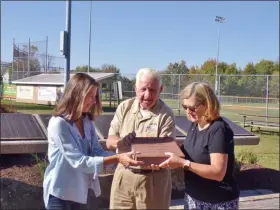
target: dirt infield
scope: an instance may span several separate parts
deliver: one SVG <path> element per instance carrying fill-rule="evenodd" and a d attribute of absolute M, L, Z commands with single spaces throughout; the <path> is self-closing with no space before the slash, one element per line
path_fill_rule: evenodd
<path fill-rule="evenodd" d="M 223 105 L 223 108 L 227 110 L 238 110 L 245 111 L 254 109 L 252 110 L 257 111 L 261 111 L 266 109 L 263 107 L 257 107 L 245 106 L 241 106 L 227 105 Z"/>
<path fill-rule="evenodd" d="M 234 110 L 242 110 L 246 111 L 247 110 L 262 111 L 266 110 L 266 107 L 254 106 L 248 106 L 232 105 L 223 105 L 221 106 L 225 109 Z M 279 108 L 275 107 L 268 107 L 268 109 L 273 110 L 279 110 Z"/>

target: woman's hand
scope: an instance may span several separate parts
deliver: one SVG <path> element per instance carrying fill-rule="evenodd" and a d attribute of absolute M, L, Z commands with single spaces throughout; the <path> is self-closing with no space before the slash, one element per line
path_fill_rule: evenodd
<path fill-rule="evenodd" d="M 165 161 L 160 164 L 159 167 L 164 168 L 170 168 L 170 169 L 183 167 L 184 165 L 185 159 L 181 158 L 175 154 L 174 153 L 166 152 L 165 154 L 169 156 L 169 158 Z"/>
<path fill-rule="evenodd" d="M 135 166 L 144 165 L 144 162 L 142 161 L 137 161 L 133 159 L 133 156 L 138 153 L 134 151 L 132 151 L 130 152 L 118 154 L 118 161 L 123 164 L 123 165 L 127 167 L 128 166 Z"/>

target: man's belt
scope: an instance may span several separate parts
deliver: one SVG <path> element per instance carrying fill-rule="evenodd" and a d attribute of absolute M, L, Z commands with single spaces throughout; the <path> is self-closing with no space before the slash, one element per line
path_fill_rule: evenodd
<path fill-rule="evenodd" d="M 130 170 L 134 173 L 139 174 L 145 174 L 153 172 L 158 172 L 163 170 L 164 169 L 156 170 L 146 169 L 132 168 L 127 168 Z"/>

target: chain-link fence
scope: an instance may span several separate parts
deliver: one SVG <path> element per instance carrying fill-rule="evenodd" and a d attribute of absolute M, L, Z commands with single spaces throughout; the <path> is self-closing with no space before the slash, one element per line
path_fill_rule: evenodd
<path fill-rule="evenodd" d="M 236 115 L 244 113 L 249 114 L 266 115 L 264 116 L 272 115 L 279 116 L 279 75 L 218 75 L 218 87 L 217 94 L 222 106 L 222 112 L 228 115 Z M 47 41 L 43 41 L 41 42 L 31 42 L 27 44 L 14 44 L 14 58 L 12 76 L 11 80 L 14 80 L 42 73 L 64 73 L 64 58 L 47 55 Z M 203 81 L 209 83 L 214 90 L 215 86 L 215 75 L 205 74 L 161 74 L 161 78 L 163 86 L 163 90 L 161 94 L 161 99 L 165 101 L 170 108 L 181 111 L 181 103 L 179 98 L 179 94 L 184 87 L 192 82 L 199 81 Z M 122 81 L 123 95 L 123 99 L 134 97 L 135 95 L 134 87 L 136 74 L 119 74 L 117 80 Z M 114 91 L 109 88 L 105 88 L 103 98 L 105 100 L 114 100 Z M 236 118 L 232 116 L 231 119 Z"/>
<path fill-rule="evenodd" d="M 279 116 L 279 76 L 273 75 L 218 75 L 218 97 L 222 106 L 222 112 L 228 115 L 237 115 L 243 113 L 259 115 L 271 115 Z M 202 81 L 209 83 L 214 90 L 215 86 L 215 75 L 199 74 L 190 74 L 186 75 L 180 74 L 161 74 L 161 78 L 163 86 L 163 90 L 161 94 L 161 99 L 165 101 L 171 109 L 181 110 L 181 103 L 179 98 L 179 94 L 184 87 L 193 82 Z M 123 92 L 124 98 L 127 98 L 135 96 L 135 92 L 133 86 L 135 82 L 136 75 L 131 74 L 127 75 L 122 74 L 120 78 L 123 82 Z M 232 119 L 236 117 L 231 116 Z"/>
<path fill-rule="evenodd" d="M 26 43 L 19 43 L 13 42 L 13 53 L 12 72 L 11 76 L 10 81 L 17 80 L 23 78 L 32 76 L 43 73 L 56 72 L 62 72 L 64 65 L 64 57 L 59 57 L 53 56 L 48 54 L 48 39 L 41 41 L 30 41 Z"/>
<path fill-rule="evenodd" d="M 219 99 L 223 107 L 223 111 L 228 114 L 232 115 L 231 119 L 232 118 L 237 118 L 236 114 L 242 114 L 262 116 L 279 116 L 279 76 L 273 75 L 219 75 L 219 91 L 220 95 Z"/>

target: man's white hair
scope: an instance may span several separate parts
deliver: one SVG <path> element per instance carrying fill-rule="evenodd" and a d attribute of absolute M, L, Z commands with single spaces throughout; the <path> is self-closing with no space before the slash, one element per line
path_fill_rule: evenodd
<path fill-rule="evenodd" d="M 136 87 L 137 87 L 140 80 L 143 79 L 144 76 L 147 76 L 149 78 L 156 79 L 160 82 L 159 83 L 161 87 L 161 78 L 157 71 L 155 69 L 149 68 L 142 68 L 137 72 L 136 79 Z"/>

